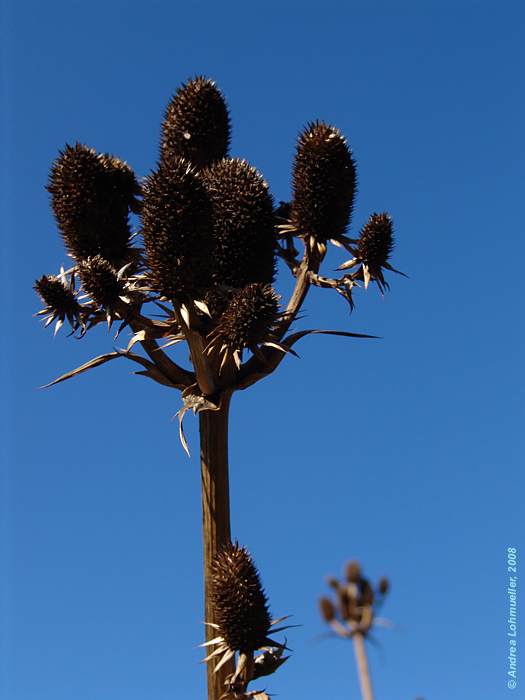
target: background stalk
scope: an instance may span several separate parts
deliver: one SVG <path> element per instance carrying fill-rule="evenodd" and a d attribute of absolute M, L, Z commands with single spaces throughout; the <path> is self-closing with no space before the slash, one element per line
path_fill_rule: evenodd
<path fill-rule="evenodd" d="M 231 534 L 230 529 L 229 485 L 228 468 L 228 422 L 231 393 L 224 393 L 221 398 L 220 408 L 216 411 L 203 411 L 199 415 L 201 462 L 202 510 L 204 556 L 205 621 L 215 623 L 211 592 L 211 577 L 212 565 L 219 550 L 225 545 L 230 543 Z M 215 662 L 207 663 L 208 688 L 208 700 L 218 700 L 225 689 L 224 682 L 227 676 L 234 672 L 234 664 L 232 660 L 222 666 L 218 672 L 214 674 Z M 217 636 L 217 631 L 212 627 L 206 625 L 206 639 L 209 640 Z"/>
<path fill-rule="evenodd" d="M 373 696 L 371 680 L 368 666 L 366 650 L 364 641 L 364 637 L 361 633 L 357 632 L 352 636 L 361 690 L 363 700 L 373 700 Z"/>

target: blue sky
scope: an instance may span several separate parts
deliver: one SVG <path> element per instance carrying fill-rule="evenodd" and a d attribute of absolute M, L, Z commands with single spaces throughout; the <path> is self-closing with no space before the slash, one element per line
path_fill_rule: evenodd
<path fill-rule="evenodd" d="M 324 290 L 312 291 L 302 325 L 344 329 L 381 335 L 375 342 L 315 337 L 300 342 L 301 359 L 287 358 L 276 375 L 233 398 L 231 443 L 232 522 L 234 535 L 254 553 L 276 616 L 291 613 L 302 626 L 288 633 L 294 656 L 266 685 L 281 698 L 359 698 L 351 645 L 317 637 L 324 632 L 316 607 L 327 574 L 340 572 L 346 559 L 359 558 L 372 579 L 387 573 L 393 589 L 383 612 L 396 626 L 379 632 L 369 657 L 378 700 L 493 700 L 524 697 L 525 678 L 513 693 L 506 689 L 506 548 L 523 544 L 523 322 L 523 37 L 525 13 L 519 2 L 273 2 L 84 2 L 4 3 L 4 162 L 3 383 L 7 390 L 1 418 L 7 434 L 2 447 L 2 661 L 0 695 L 7 700 L 166 700 L 176 697 L 205 697 L 204 670 L 199 664 L 202 621 L 200 501 L 195 421 L 186 420 L 193 459 L 182 452 L 172 417 L 179 408 L 179 394 L 130 375 L 131 366 L 115 363 L 47 391 L 37 387 L 113 346 L 112 338 L 99 329 L 81 341 L 42 330 L 32 315 L 40 307 L 31 287 L 35 278 L 67 261 L 51 215 L 45 185 L 50 164 L 63 144 L 77 140 L 126 159 L 142 177 L 156 164 L 161 114 L 179 83 L 198 73 L 214 77 L 229 101 L 233 124 L 232 155 L 244 157 L 263 172 L 276 199 L 288 199 L 294 142 L 304 123 L 317 118 L 336 124 L 348 138 L 358 163 L 359 191 L 353 231 L 374 211 L 389 210 L 394 218 L 397 245 L 392 262 L 411 278 L 391 277 L 391 293 L 382 298 L 375 288 L 357 295 L 357 308 L 351 318 L 342 299 Z"/>

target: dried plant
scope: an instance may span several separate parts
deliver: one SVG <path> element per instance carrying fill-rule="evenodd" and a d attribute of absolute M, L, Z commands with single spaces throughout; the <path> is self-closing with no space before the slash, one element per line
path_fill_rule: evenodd
<path fill-rule="evenodd" d="M 125 161 L 80 144 L 67 145 L 53 164 L 48 187 L 53 211 L 72 264 L 55 276 L 44 276 L 34 285 L 44 304 L 45 326 L 55 322 L 55 333 L 67 320 L 73 334 L 83 337 L 100 322 L 116 328 L 115 338 L 127 327 L 133 332 L 127 346 L 98 356 L 52 381 L 48 387 L 121 357 L 141 366 L 135 373 L 182 392 L 182 406 L 178 413 L 182 445 L 188 450 L 182 420 L 188 410 L 198 413 L 200 423 L 206 619 L 215 624 L 211 593 L 212 565 L 219 551 L 230 542 L 228 467 L 228 414 L 231 395 L 270 375 L 303 337 L 321 333 L 353 338 L 373 337 L 349 331 L 291 328 L 312 285 L 338 291 L 353 309 L 355 288 L 375 282 L 382 293 L 388 287 L 383 271 L 393 269 L 389 261 L 393 246 L 392 219 L 386 214 L 373 214 L 357 239 L 347 236 L 356 193 L 356 165 L 346 140 L 337 128 L 317 121 L 307 125 L 298 138 L 293 169 L 293 198 L 276 206 L 264 177 L 244 160 L 229 157 L 230 119 L 224 97 L 212 81 L 200 76 L 181 86 L 168 105 L 162 126 L 160 156 L 155 170 L 140 182 Z M 341 277 L 326 277 L 319 272 L 330 243 L 353 256 L 341 265 Z M 284 263 L 295 280 L 294 291 L 285 305 L 273 287 L 278 260 Z M 208 670 L 209 698 L 215 700 L 225 678 L 233 672 L 230 659 L 215 675 L 211 663 Z M 186 342 L 192 366 L 185 367 L 173 360 L 170 347 Z M 141 216 L 137 232 L 133 232 L 130 215 Z"/>
<path fill-rule="evenodd" d="M 268 602 L 261 583 L 259 574 L 248 551 L 236 543 L 224 546 L 214 561 L 212 573 L 212 599 L 216 622 L 208 623 L 217 635 L 201 646 L 214 648 L 204 661 L 218 659 L 214 674 L 237 655 L 234 672 L 225 679 L 225 690 L 222 697 L 232 700 L 253 697 L 264 700 L 268 697 L 263 690 L 248 691 L 248 684 L 255 679 L 274 673 L 289 657 L 283 655 L 287 645 L 273 640 L 269 635 L 288 629 L 288 625 L 277 627 L 287 616 L 272 621 L 268 607 Z"/>
<path fill-rule="evenodd" d="M 374 625 L 389 624 L 385 619 L 377 617 L 377 613 L 382 605 L 390 588 L 389 580 L 385 577 L 381 577 L 375 588 L 363 574 L 359 562 L 352 561 L 347 564 L 345 571 L 345 578 L 341 581 L 333 577 L 328 578 L 328 583 L 334 592 L 335 601 L 328 597 L 320 597 L 319 602 L 320 613 L 323 619 L 339 637 L 353 641 L 363 700 L 373 700 L 372 685 L 364 642 Z"/>

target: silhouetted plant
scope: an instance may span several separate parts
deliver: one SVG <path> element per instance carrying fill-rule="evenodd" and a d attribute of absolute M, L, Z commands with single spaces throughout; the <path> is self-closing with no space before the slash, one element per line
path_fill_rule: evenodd
<path fill-rule="evenodd" d="M 200 76 L 185 83 L 169 102 L 162 126 L 160 156 L 156 169 L 140 182 L 126 162 L 79 144 L 66 146 L 52 166 L 49 184 L 54 214 L 72 264 L 56 276 L 44 276 L 34 284 L 46 307 L 39 312 L 57 331 L 67 319 L 73 333 L 81 337 L 100 323 L 118 324 L 115 338 L 128 326 L 133 335 L 126 347 L 98 356 L 51 382 L 50 386 L 115 359 L 125 358 L 141 366 L 138 374 L 182 392 L 182 407 L 179 412 L 181 442 L 188 451 L 182 427 L 185 411 L 198 413 L 200 422 L 206 621 L 216 624 L 211 588 L 213 565 L 220 550 L 230 544 L 228 468 L 228 410 L 231 396 L 271 374 L 304 336 L 321 333 L 360 338 L 372 337 L 347 331 L 310 329 L 290 331 L 311 286 L 336 289 L 353 309 L 355 287 L 375 281 L 382 292 L 387 286 L 383 270 L 393 270 L 389 261 L 393 246 L 392 219 L 386 214 L 373 214 L 357 239 L 347 236 L 356 190 L 356 165 L 344 136 L 334 127 L 318 121 L 308 125 L 299 136 L 293 163 L 293 200 L 275 205 L 267 183 L 259 172 L 245 161 L 229 157 L 230 121 L 225 99 L 212 81 Z M 330 242 L 353 257 L 341 265 L 342 277 L 328 277 L 319 273 Z M 235 672 L 231 658 L 214 674 L 213 663 L 208 665 L 209 699 L 216 700 Z M 273 286 L 277 260 L 283 260 L 296 282 L 293 293 L 284 306 Z M 183 367 L 170 357 L 168 347 L 187 342 L 192 367 Z M 139 230 L 133 234 L 129 214 L 141 215 Z"/>

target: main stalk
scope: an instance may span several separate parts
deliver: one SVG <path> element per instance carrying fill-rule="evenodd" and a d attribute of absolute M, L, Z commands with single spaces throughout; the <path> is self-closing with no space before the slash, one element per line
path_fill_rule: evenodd
<path fill-rule="evenodd" d="M 214 560 L 219 550 L 231 540 L 230 520 L 228 461 L 228 425 L 231 394 L 222 394 L 219 410 L 213 411 L 204 411 L 199 414 L 201 465 L 202 509 L 204 556 L 205 620 L 214 624 L 214 611 L 211 596 L 211 573 Z M 208 690 L 208 700 L 218 700 L 225 690 L 225 678 L 234 672 L 233 659 L 215 673 L 215 663 L 212 661 L 207 664 Z M 210 640 L 218 635 L 217 629 L 206 625 L 206 639 Z"/>

